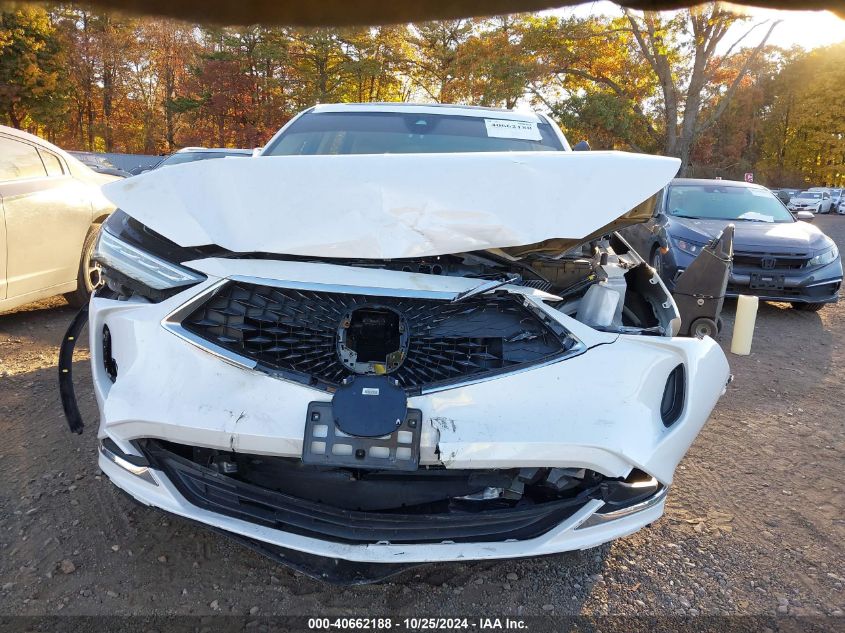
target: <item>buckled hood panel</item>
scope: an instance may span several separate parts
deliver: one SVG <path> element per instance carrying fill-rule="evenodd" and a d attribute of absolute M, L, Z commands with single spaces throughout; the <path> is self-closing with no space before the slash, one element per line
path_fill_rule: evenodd
<path fill-rule="evenodd" d="M 213 244 L 235 252 L 258 252 L 320 257 L 388 259 L 431 256 L 487 249 L 537 245 L 541 250 L 576 243 L 610 228 L 648 219 L 650 207 L 640 206 L 674 178 L 680 163 L 674 158 L 619 152 L 508 152 L 498 153 L 294 156 L 202 161 L 163 168 L 103 186 L 104 194 L 117 206 L 153 230 L 184 247 Z M 532 249 L 514 249 L 521 255 Z"/>

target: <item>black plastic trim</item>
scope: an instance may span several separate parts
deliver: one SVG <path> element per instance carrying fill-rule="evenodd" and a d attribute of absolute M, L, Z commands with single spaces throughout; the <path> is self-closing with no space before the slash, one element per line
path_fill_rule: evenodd
<path fill-rule="evenodd" d="M 88 303 L 76 314 L 64 336 L 59 350 L 58 371 L 59 389 L 63 411 L 69 427 L 73 433 L 81 434 L 84 428 L 84 423 L 79 410 L 72 379 L 72 371 L 73 355 L 79 335 L 88 321 Z"/>
<path fill-rule="evenodd" d="M 366 512 L 342 509 L 316 502 L 301 499 L 240 481 L 199 465 L 167 450 L 157 443 L 148 442 L 143 449 L 153 467 L 162 471 L 189 503 L 209 511 L 288 532 L 328 541 L 359 544 L 383 542 L 403 543 L 478 542 L 500 542 L 511 539 L 523 540 L 537 537 L 549 531 L 571 516 L 600 493 L 598 486 L 587 488 L 574 497 L 541 503 L 472 512 L 456 510 L 437 514 L 403 514 L 399 512 Z"/>
<path fill-rule="evenodd" d="M 664 426 L 669 427 L 677 421 L 682 414 L 685 402 L 686 384 L 685 368 L 683 364 L 679 364 L 670 373 L 667 379 L 660 406 L 661 416 Z"/>

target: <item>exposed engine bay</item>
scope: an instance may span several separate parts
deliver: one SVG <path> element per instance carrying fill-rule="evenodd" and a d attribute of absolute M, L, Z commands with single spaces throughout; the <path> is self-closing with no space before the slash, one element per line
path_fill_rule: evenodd
<path fill-rule="evenodd" d="M 170 259 L 188 260 L 208 257 L 264 259 L 319 263 L 478 280 L 478 286 L 454 298 L 454 303 L 464 303 L 471 298 L 489 294 L 506 285 L 530 288 L 547 294 L 542 299 L 559 310 L 598 330 L 625 333 L 671 336 L 677 331 L 677 317 L 668 292 L 652 269 L 617 233 L 611 232 L 560 253 L 550 254 L 545 250 L 529 251 L 513 256 L 503 249 L 415 258 L 384 260 L 319 258 L 257 253 L 244 254 L 231 252 L 216 246 L 182 248 L 152 231 L 119 210 L 109 222 L 122 236 Z M 395 369 L 396 359 L 387 358 L 397 350 L 402 337 L 400 320 L 397 313 L 374 308 L 345 316 L 339 344 L 343 355 L 355 373 L 385 373 L 375 365 Z M 121 299 L 137 295 L 152 300 L 159 300 L 168 294 L 150 290 L 115 270 L 103 267 L 106 285 Z M 353 367 L 359 354 L 353 353 L 356 345 L 363 345 L 359 367 Z M 374 337 L 387 337 L 379 341 L 366 342 Z M 378 348 L 386 346 L 385 353 L 377 353 Z"/>

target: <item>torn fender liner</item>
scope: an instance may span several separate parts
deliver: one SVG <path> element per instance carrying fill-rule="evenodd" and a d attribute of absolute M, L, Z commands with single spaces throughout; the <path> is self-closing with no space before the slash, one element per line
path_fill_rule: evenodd
<path fill-rule="evenodd" d="M 213 244 L 235 252 L 260 252 L 306 256 L 384 259 L 427 256 L 533 244 L 552 239 L 581 240 L 610 224 L 655 194 L 674 177 L 681 162 L 674 158 L 619 152 L 493 152 L 485 153 L 291 156 L 193 162 L 158 170 L 105 185 L 102 190 L 112 202 L 151 229 L 186 247 Z"/>
<path fill-rule="evenodd" d="M 60 347 L 58 364 L 59 374 L 59 386 L 62 406 L 67 421 L 71 431 L 77 434 L 82 434 L 84 424 L 78 406 L 72 380 L 72 366 L 74 349 L 80 333 L 88 321 L 88 304 L 84 305 L 76 315 L 70 324 Z"/>

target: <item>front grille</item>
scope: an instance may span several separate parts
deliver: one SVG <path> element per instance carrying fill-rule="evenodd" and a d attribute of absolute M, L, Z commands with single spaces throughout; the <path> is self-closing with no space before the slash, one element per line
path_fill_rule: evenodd
<path fill-rule="evenodd" d="M 795 270 L 800 269 L 806 266 L 810 258 L 808 254 L 775 254 L 744 252 L 735 252 L 733 258 L 733 265 L 734 269 L 745 268 L 768 270 Z"/>
<path fill-rule="evenodd" d="M 562 326 L 533 308 L 523 305 L 518 296 L 503 291 L 453 303 L 447 300 L 376 296 L 279 288 L 231 281 L 182 321 L 182 327 L 208 341 L 257 362 L 260 368 L 331 391 L 352 373 L 348 359 L 341 357 L 339 350 L 347 350 L 338 340 L 342 323 L 349 327 L 349 314 L 358 308 L 399 314 L 403 348 L 393 355 L 390 367 L 383 368 L 408 391 L 489 376 L 557 358 L 571 348 L 575 342 Z"/>

